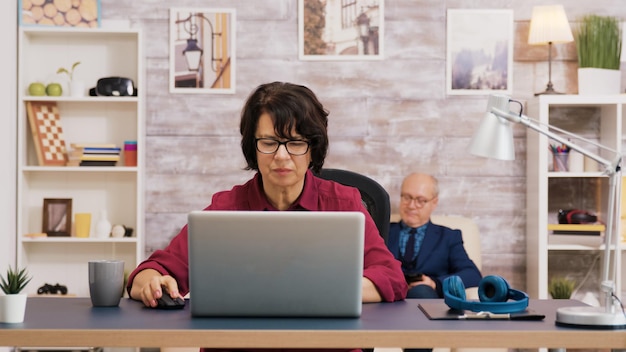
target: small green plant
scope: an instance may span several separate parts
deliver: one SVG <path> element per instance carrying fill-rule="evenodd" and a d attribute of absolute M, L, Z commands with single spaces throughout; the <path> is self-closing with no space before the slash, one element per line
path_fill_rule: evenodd
<path fill-rule="evenodd" d="M 595 68 L 618 70 L 620 69 L 620 62 L 622 39 L 622 34 L 620 28 L 620 20 L 615 17 L 609 16 L 587 15 L 582 18 L 575 36 L 578 58 L 579 68 L 586 68 L 590 67 Z"/>
<path fill-rule="evenodd" d="M 549 286 L 549 292 L 553 299 L 569 299 L 574 290 L 575 282 L 570 279 L 562 277 L 555 277 L 550 280 Z"/>
<path fill-rule="evenodd" d="M 70 81 L 74 80 L 73 79 L 73 76 L 74 70 L 80 63 L 80 61 L 78 61 L 74 63 L 73 64 L 69 70 L 65 68 L 62 67 L 57 70 L 57 74 L 64 73 L 68 75 Z"/>
<path fill-rule="evenodd" d="M 21 292 L 30 281 L 32 279 L 26 270 L 26 268 L 19 270 L 16 269 L 15 272 L 9 265 L 9 269 L 7 271 L 6 277 L 0 277 L 0 289 L 6 294 L 17 294 Z"/>

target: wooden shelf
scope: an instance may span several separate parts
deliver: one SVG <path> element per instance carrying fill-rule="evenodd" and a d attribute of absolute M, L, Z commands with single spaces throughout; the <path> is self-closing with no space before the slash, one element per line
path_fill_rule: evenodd
<path fill-rule="evenodd" d="M 580 232 L 601 232 L 605 231 L 605 225 L 601 224 L 548 224 L 548 231 L 571 232 L 577 233 Z"/>

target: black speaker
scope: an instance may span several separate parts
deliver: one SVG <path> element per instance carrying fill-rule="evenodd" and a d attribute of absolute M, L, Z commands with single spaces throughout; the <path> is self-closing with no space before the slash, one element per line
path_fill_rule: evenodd
<path fill-rule="evenodd" d="M 465 288 L 460 276 L 451 276 L 445 279 L 443 283 L 444 302 L 451 308 L 461 310 L 468 310 L 476 312 L 484 311 L 498 314 L 507 313 L 513 313 L 523 311 L 527 308 L 529 301 L 528 295 L 524 292 L 510 288 L 508 282 L 500 276 L 491 275 L 483 278 L 480 282 L 478 288 L 479 301 L 466 301 Z"/>

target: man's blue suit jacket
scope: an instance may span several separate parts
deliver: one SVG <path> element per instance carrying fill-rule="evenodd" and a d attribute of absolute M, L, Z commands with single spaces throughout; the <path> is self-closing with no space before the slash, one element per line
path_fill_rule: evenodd
<path fill-rule="evenodd" d="M 462 280 L 465 287 L 477 287 L 482 277 L 480 271 L 469 257 L 463 245 L 462 236 L 461 231 L 435 224 L 429 221 L 424 239 L 418 252 L 416 260 L 415 273 L 421 273 L 428 276 L 436 282 L 438 295 L 443 298 L 442 288 L 442 284 L 445 278 L 454 275 L 459 276 Z M 396 259 L 400 260 L 401 256 L 399 246 L 399 238 L 401 227 L 400 223 L 391 223 L 390 228 L 387 246 Z"/>

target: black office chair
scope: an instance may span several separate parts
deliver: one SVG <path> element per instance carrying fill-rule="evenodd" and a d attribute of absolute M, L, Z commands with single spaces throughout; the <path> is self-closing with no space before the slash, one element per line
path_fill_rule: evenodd
<path fill-rule="evenodd" d="M 360 191 L 363 204 L 372 217 L 378 229 L 381 236 L 387 244 L 390 219 L 390 199 L 386 190 L 376 181 L 364 175 L 351 171 L 339 169 L 322 169 L 318 176 L 324 179 L 335 181 L 344 185 L 355 187 Z"/>

